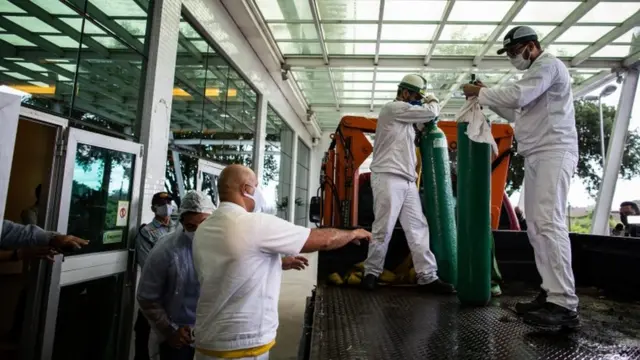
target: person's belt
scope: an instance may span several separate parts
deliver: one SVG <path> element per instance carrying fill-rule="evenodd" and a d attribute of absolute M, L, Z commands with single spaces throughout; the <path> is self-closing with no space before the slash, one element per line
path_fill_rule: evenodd
<path fill-rule="evenodd" d="M 256 357 L 264 354 L 268 352 L 275 344 L 275 340 L 274 340 L 267 344 L 251 348 L 226 351 L 218 351 L 200 348 L 196 348 L 198 352 L 202 353 L 203 355 L 220 358 L 227 359 L 236 359 L 250 357 Z"/>

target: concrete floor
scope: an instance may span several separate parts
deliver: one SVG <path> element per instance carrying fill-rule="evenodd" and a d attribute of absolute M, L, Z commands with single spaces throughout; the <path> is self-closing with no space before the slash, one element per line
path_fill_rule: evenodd
<path fill-rule="evenodd" d="M 306 256 L 309 259 L 310 265 L 306 270 L 300 271 L 292 270 L 284 272 L 279 303 L 279 315 L 280 321 L 276 343 L 270 354 L 270 360 L 293 360 L 297 359 L 299 341 L 301 335 L 304 316 L 306 297 L 310 296 L 312 290 L 316 284 L 317 266 L 317 253 Z"/>

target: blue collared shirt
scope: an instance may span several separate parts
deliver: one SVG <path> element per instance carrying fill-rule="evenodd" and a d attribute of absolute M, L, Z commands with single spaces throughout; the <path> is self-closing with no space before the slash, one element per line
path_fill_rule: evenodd
<path fill-rule="evenodd" d="M 137 296 L 142 311 L 153 327 L 160 331 L 163 335 L 168 336 L 178 328 L 185 325 L 194 326 L 196 318 L 195 314 L 197 303 L 200 293 L 200 286 L 194 268 L 192 252 L 192 240 L 184 234 L 183 228 L 179 225 L 176 230 L 160 238 L 155 246 L 148 256 L 140 280 Z"/>
<path fill-rule="evenodd" d="M 173 231 L 174 227 L 171 221 L 166 225 L 154 218 L 152 221 L 141 228 L 136 237 L 136 248 L 137 262 L 140 267 L 143 268 L 149 253 L 161 237 Z"/>
<path fill-rule="evenodd" d="M 0 248 L 7 249 L 35 246 L 45 246 L 49 245 L 50 239 L 56 233 L 43 230 L 35 225 L 25 225 L 14 223 L 8 220 L 3 220 L 2 230 L 0 236 Z"/>

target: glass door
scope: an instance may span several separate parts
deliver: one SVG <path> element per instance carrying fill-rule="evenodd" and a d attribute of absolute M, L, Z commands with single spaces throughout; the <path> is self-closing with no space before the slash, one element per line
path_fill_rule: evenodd
<path fill-rule="evenodd" d="M 219 206 L 218 181 L 221 173 L 225 166 L 223 165 L 200 159 L 198 162 L 198 173 L 196 185 L 196 191 L 202 191 L 209 196 L 210 196 L 213 203 L 216 207 Z"/>
<path fill-rule="evenodd" d="M 64 262 L 61 255 L 57 256 L 51 274 L 46 302 L 46 311 L 40 359 L 81 359 L 114 360 L 122 358 L 128 341 L 134 293 L 133 239 L 137 231 L 140 186 L 142 145 L 127 141 L 77 129 L 69 129 L 66 145 L 64 169 L 61 182 L 57 231 L 89 240 L 89 245 L 82 249 L 65 255 Z"/>

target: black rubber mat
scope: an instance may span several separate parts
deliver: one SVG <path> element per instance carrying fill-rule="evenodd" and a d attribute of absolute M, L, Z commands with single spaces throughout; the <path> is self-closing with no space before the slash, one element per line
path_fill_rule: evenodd
<path fill-rule="evenodd" d="M 591 295 L 581 295 L 580 309 L 582 328 L 575 332 L 543 330 L 524 324 L 512 309 L 516 301 L 531 300 L 535 293 L 518 296 L 504 296 L 492 302 L 490 306 L 478 308 L 462 308 L 455 297 L 442 297 L 420 294 L 406 288 L 381 288 L 373 294 L 358 289 L 322 285 L 317 288 L 310 349 L 310 360 L 369 359 L 409 360 L 418 359 L 470 359 L 474 360 L 489 359 L 563 359 L 640 359 L 640 304 L 619 303 Z"/>

